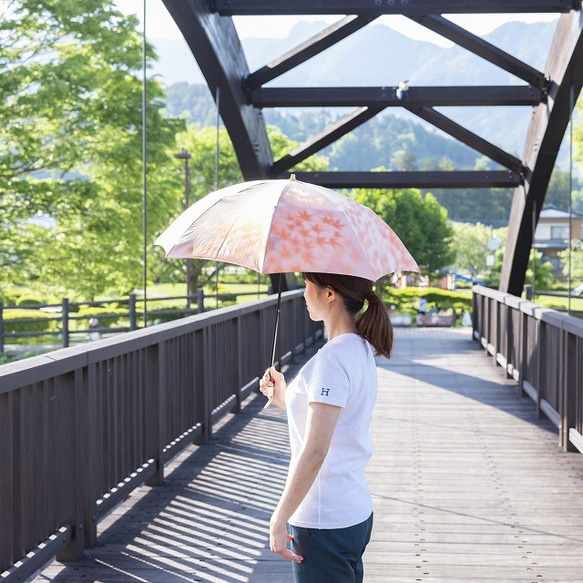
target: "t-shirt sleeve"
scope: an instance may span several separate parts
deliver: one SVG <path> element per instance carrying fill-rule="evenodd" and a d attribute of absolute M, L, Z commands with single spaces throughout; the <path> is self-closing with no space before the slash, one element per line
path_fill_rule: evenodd
<path fill-rule="evenodd" d="M 341 407 L 345 407 L 350 393 L 350 380 L 346 364 L 342 358 L 342 354 L 335 350 L 321 350 L 316 359 L 314 365 L 310 378 L 305 379 L 308 393 L 308 402 L 317 402 Z"/>

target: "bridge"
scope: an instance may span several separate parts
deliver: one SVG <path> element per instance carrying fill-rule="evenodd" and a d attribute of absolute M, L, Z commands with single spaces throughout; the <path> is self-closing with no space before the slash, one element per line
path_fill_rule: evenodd
<path fill-rule="evenodd" d="M 375 533 L 366 560 L 368 581 L 580 581 L 583 564 L 583 509 L 577 504 L 583 479 L 583 323 L 521 299 L 529 250 L 554 163 L 583 82 L 583 21 L 580 2 L 571 0 L 485 1 L 445 0 L 439 3 L 410 0 L 361 2 L 293 0 L 283 3 L 254 0 L 164 0 L 200 65 L 231 137 L 246 179 L 277 177 L 388 107 L 403 107 L 495 161 L 502 170 L 483 173 L 333 173 L 297 175 L 299 179 L 334 187 L 513 186 L 515 192 L 500 290 L 473 289 L 473 330 L 424 331 L 398 330 L 396 356 L 389 362 L 379 359 L 380 399 L 373 427 L 377 453 L 368 474 L 377 510 Z M 287 456 L 284 419 L 276 409 L 263 410 L 255 388 L 266 365 L 275 301 L 273 297 L 240 307 L 231 307 L 0 367 L 0 581 L 290 581 L 289 568 L 266 550 L 266 526 L 284 481 Z M 523 85 L 491 87 L 332 88 L 297 88 L 264 87 L 272 80 L 385 14 L 403 14 L 514 75 Z M 554 12 L 561 14 L 545 70 L 539 72 L 442 17 L 443 13 Z M 254 72 L 248 70 L 232 20 L 234 14 L 341 14 L 338 24 Z M 350 106 L 356 110 L 281 160 L 273 160 L 260 109 L 304 105 Z M 444 116 L 436 107 L 514 105 L 529 104 L 533 109 L 521 160 Z M 284 293 L 277 361 L 292 373 L 321 341 L 322 330 L 308 319 L 300 291 Z"/>
<path fill-rule="evenodd" d="M 135 581 L 291 581 L 289 566 L 267 551 L 267 523 L 285 479 L 288 455 L 285 416 L 273 407 L 262 411 L 263 399 L 256 391 L 276 300 L 274 296 L 242 307 L 227 308 L 0 367 L 0 581 Z M 368 470 L 376 510 L 376 528 L 366 559 L 368 581 L 579 581 L 583 566 L 583 506 L 577 503 L 583 482 L 583 322 L 501 292 L 474 288 L 474 329 L 399 329 L 394 359 L 377 361 L 380 389 L 373 427 L 376 454 Z M 292 374 L 321 342 L 321 330 L 306 318 L 301 291 L 284 293 L 278 362 Z"/>

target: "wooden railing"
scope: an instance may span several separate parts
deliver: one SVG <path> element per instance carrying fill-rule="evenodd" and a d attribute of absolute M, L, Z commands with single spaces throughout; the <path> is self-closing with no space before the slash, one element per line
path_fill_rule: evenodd
<path fill-rule="evenodd" d="M 520 394 L 526 393 L 535 401 L 538 415 L 544 414 L 558 427 L 561 447 L 565 450 L 577 450 L 583 453 L 583 320 L 566 315 L 511 295 L 475 285 L 473 289 L 473 322 L 474 336 L 506 371 L 508 375 L 517 381 Z"/>
<path fill-rule="evenodd" d="M 268 299 L 198 315 L 0 366 L 0 582 L 23 581 L 55 556 L 63 560 L 78 560 L 85 549 L 95 545 L 98 521 L 139 484 L 161 485 L 166 462 L 190 442 L 205 442 L 211 434 L 213 423 L 229 411 L 237 412 L 243 399 L 254 389 L 269 362 L 276 301 L 272 295 Z M 283 293 L 276 360 L 281 364 L 301 351 L 321 334 L 321 326 L 309 321 L 301 291 Z"/>
<path fill-rule="evenodd" d="M 64 347 L 68 347 L 76 342 L 84 342 L 97 336 L 132 331 L 144 326 L 144 317 L 149 325 L 186 316 L 233 303 L 241 297 L 248 296 L 258 297 L 265 296 L 266 292 L 250 292 L 206 294 L 199 288 L 196 294 L 188 296 L 160 296 L 148 298 L 146 306 L 143 298 L 137 298 L 134 292 L 127 297 L 98 301 L 70 302 L 66 297 L 58 304 L 38 304 L 18 306 L 5 306 L 0 300 L 0 353 L 4 352 L 6 344 L 32 338 L 45 337 L 52 338 Z M 183 307 L 162 308 L 158 306 L 170 303 L 183 302 Z M 15 318 L 9 316 L 15 313 L 26 313 L 25 317 Z M 210 307 L 209 300 L 214 300 L 214 306 Z"/>

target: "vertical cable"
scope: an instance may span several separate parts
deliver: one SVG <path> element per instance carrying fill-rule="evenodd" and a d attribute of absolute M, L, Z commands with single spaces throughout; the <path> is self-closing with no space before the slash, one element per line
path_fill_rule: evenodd
<path fill-rule="evenodd" d="M 218 84 L 216 90 L 216 137 L 215 160 L 215 190 L 219 190 L 219 166 L 220 144 L 219 138 L 220 120 L 220 109 L 219 111 L 220 103 L 219 104 L 220 96 L 220 89 Z"/>
<path fill-rule="evenodd" d="M 142 42 L 142 168 L 143 193 L 142 202 L 142 225 L 143 247 L 142 251 L 143 259 L 143 288 L 144 304 L 143 311 L 144 327 L 147 327 L 147 114 L 147 105 L 146 46 L 146 0 L 143 0 L 143 19 Z"/>
<path fill-rule="evenodd" d="M 573 207 L 572 202 L 572 196 L 573 192 L 572 185 L 573 159 L 573 120 L 574 98 L 574 89 L 572 85 L 570 86 L 569 103 L 569 132 L 570 136 L 569 161 L 569 201 L 568 205 L 569 221 L 568 248 L 568 274 L 567 278 L 568 282 L 568 314 L 571 315 L 572 281 L 572 275 L 571 271 L 572 267 L 572 225 L 573 227 L 572 218 Z"/>
<path fill-rule="evenodd" d="M 537 205 L 536 200 L 533 200 L 532 217 L 532 239 L 533 243 L 531 248 L 532 260 L 531 264 L 532 274 L 532 284 L 531 295 L 532 293 L 531 301 L 535 302 L 536 285 L 535 281 L 536 269 L 536 250 L 534 244 L 535 240 L 536 226 L 536 217 Z"/>
<path fill-rule="evenodd" d="M 220 88 L 217 84 L 215 97 L 216 105 L 216 135 L 215 158 L 215 190 L 219 190 L 219 166 L 220 144 L 219 138 L 220 118 Z M 215 283 L 216 287 L 216 307 L 219 308 L 219 302 L 218 298 L 219 290 L 219 264 L 217 261 L 215 265 L 216 267 L 215 271 L 216 281 Z"/>

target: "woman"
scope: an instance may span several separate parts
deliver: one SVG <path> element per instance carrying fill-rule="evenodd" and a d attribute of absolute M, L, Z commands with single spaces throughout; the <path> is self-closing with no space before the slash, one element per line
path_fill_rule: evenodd
<path fill-rule="evenodd" d="M 372 527 L 372 504 L 365 477 L 365 466 L 373 451 L 369 428 L 376 397 L 377 381 L 374 354 L 390 357 L 393 337 L 391 323 L 382 301 L 373 291 L 371 281 L 353 276 L 316 273 L 304 273 L 305 299 L 311 320 L 324 322 L 329 340 L 300 371 L 288 387 L 283 375 L 271 367 L 260 382 L 260 390 L 268 396 L 273 395 L 273 403 L 287 411 L 291 450 L 290 469 L 284 490 L 270 521 L 270 546 L 273 551 L 292 561 L 295 583 L 328 581 L 338 583 L 363 581 L 362 556 L 370 538 Z M 367 309 L 358 317 L 366 301 Z"/>

